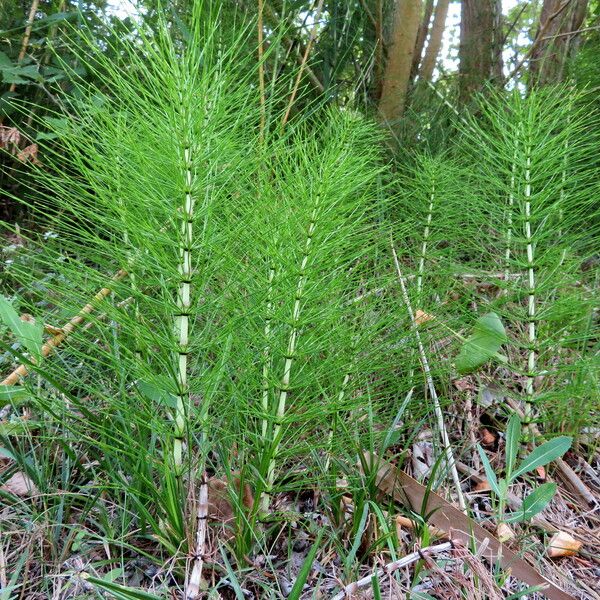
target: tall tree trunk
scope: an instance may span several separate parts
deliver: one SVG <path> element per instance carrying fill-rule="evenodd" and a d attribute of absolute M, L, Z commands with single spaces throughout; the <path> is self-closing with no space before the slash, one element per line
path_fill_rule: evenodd
<path fill-rule="evenodd" d="M 424 55 L 419 74 L 421 80 L 426 81 L 431 80 L 442 43 L 450 0 L 438 0 L 436 7 L 435 14 L 427 48 Z"/>
<path fill-rule="evenodd" d="M 411 73 L 411 81 L 414 79 L 419 69 L 419 67 L 423 53 L 423 51 L 428 34 L 432 15 L 433 14 L 434 0 L 426 0 L 426 1 L 423 11 L 423 15 L 420 27 L 419 28 L 415 45 L 415 54 L 414 52 Z"/>
<path fill-rule="evenodd" d="M 539 24 L 532 48 L 530 59 L 530 69 L 531 85 L 541 85 L 559 83 L 564 77 L 565 64 L 572 53 L 574 44 L 578 37 L 578 31 L 581 27 L 586 15 L 589 0 L 544 0 L 540 16 Z"/>
<path fill-rule="evenodd" d="M 417 35 L 420 23 L 422 0 L 396 0 L 391 42 L 388 48 L 388 55 L 384 73 L 381 98 L 379 104 L 379 111 L 381 120 L 393 126 L 403 114 L 405 108 Z"/>
<path fill-rule="evenodd" d="M 498 46 L 501 39 L 501 32 L 498 27 L 500 15 L 498 13 L 500 3 L 496 0 L 462 0 L 461 11 L 461 26 L 459 56 L 460 64 L 459 70 L 460 80 L 460 101 L 466 103 L 474 93 L 481 90 L 487 82 L 491 80 L 498 71 L 496 63 L 501 54 L 498 50 Z"/>

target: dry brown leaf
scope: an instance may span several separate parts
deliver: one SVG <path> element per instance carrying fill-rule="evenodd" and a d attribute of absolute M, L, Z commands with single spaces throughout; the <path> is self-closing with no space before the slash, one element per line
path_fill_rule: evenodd
<path fill-rule="evenodd" d="M 491 490 L 491 487 L 487 479 L 482 479 L 482 480 L 476 483 L 473 487 L 473 491 L 478 492 L 486 492 Z"/>
<path fill-rule="evenodd" d="M 486 428 L 482 428 L 480 431 L 481 439 L 481 444 L 486 447 L 493 446 L 496 441 L 496 436 Z"/>
<path fill-rule="evenodd" d="M 546 471 L 544 467 L 542 466 L 538 466 L 535 470 L 539 479 L 541 480 L 545 480 L 546 478 Z"/>
<path fill-rule="evenodd" d="M 572 556 L 578 553 L 584 543 L 577 540 L 567 533 L 559 530 L 551 539 L 547 551 L 548 556 L 551 558 L 556 558 L 568 556 Z"/>
<path fill-rule="evenodd" d="M 20 497 L 26 497 L 37 494 L 39 493 L 38 489 L 30 478 L 25 474 L 21 472 L 17 472 L 3 485 L 0 488 L 1 490 Z"/>
<path fill-rule="evenodd" d="M 421 325 L 427 322 L 428 321 L 433 320 L 435 317 L 419 309 L 417 309 L 415 313 L 415 322 L 417 325 Z"/>
<path fill-rule="evenodd" d="M 38 145 L 34 143 L 27 146 L 21 150 L 17 154 L 17 159 L 22 162 L 30 161 L 34 164 L 40 164 L 37 157 L 38 151 Z"/>
<path fill-rule="evenodd" d="M 503 543 L 513 540 L 516 536 L 508 524 L 502 522 L 497 525 L 496 531 L 496 535 L 499 541 Z"/>
<path fill-rule="evenodd" d="M 462 391 L 475 391 L 475 386 L 472 379 L 469 377 L 465 377 L 463 378 L 453 380 L 453 384 L 457 390 Z"/>

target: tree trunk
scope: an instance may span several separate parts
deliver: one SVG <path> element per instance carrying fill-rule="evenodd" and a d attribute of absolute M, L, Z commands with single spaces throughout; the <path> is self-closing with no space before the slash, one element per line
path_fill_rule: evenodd
<path fill-rule="evenodd" d="M 381 98 L 379 104 L 380 120 L 393 126 L 403 114 L 405 107 L 416 40 L 420 22 L 422 0 L 396 0 L 395 10 L 391 41 L 388 50 L 388 57 L 384 72 Z"/>
<path fill-rule="evenodd" d="M 498 71 L 497 62 L 501 54 L 498 50 L 498 46 L 501 40 L 501 31 L 499 31 L 499 2 L 495 0 L 462 0 L 461 11 L 461 26 L 459 56 L 460 64 L 459 70 L 460 80 L 460 99 L 463 104 L 468 101 L 474 93 L 480 91 L 488 81 L 492 80 Z"/>
<path fill-rule="evenodd" d="M 429 30 L 429 28 L 433 11 L 434 0 L 426 0 L 423 12 L 423 16 L 417 36 L 411 71 L 411 81 L 414 79 L 419 69 L 425 43 Z"/>
<path fill-rule="evenodd" d="M 434 19 L 430 35 L 429 40 L 421 66 L 419 74 L 420 80 L 427 81 L 431 80 L 442 43 L 450 0 L 438 0 L 436 7 Z"/>
<path fill-rule="evenodd" d="M 563 80 L 566 61 L 573 52 L 573 47 L 586 15 L 589 0 L 544 0 L 540 16 L 539 25 L 533 45 L 530 58 L 530 74 L 532 86 L 558 83 Z"/>

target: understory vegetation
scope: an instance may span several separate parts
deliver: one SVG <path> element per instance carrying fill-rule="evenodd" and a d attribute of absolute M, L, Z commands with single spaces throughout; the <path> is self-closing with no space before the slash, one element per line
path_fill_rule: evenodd
<path fill-rule="evenodd" d="M 195 3 L 182 37 L 160 15 L 152 27 L 139 26 L 107 47 L 81 28 L 64 25 L 76 56 L 62 65 L 72 87 L 53 112 L 34 113 L 25 101 L 14 110 L 31 117 L 42 132 L 34 161 L 7 164 L 3 177 L 24 187 L 12 197 L 28 219 L 2 224 L 6 241 L 0 305 L 3 384 L 0 388 L 0 598 L 339 598 L 350 597 L 463 598 L 591 598 L 598 543 L 598 334 L 598 113 L 589 92 L 570 85 L 492 90 L 475 96 L 471 112 L 450 110 L 443 99 L 444 123 L 429 119 L 411 147 L 389 150 L 397 142 L 382 125 L 349 103 L 333 106 L 306 98 L 294 75 L 263 82 L 271 47 L 257 59 L 250 26 L 224 26 L 224 15 Z M 553 566 L 551 549 L 564 549 L 564 534 L 575 543 L 578 574 Z"/>

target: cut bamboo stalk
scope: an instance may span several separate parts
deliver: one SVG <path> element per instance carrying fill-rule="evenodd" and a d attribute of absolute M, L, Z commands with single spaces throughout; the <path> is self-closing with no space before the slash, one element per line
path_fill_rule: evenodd
<path fill-rule="evenodd" d="M 406 306 L 417 345 L 422 365 L 430 395 L 432 399 L 437 425 L 445 454 L 447 465 L 453 480 L 461 510 L 466 510 L 466 502 L 461 488 L 460 481 L 454 457 L 449 438 L 445 425 L 443 415 L 431 373 L 425 350 L 423 345 L 407 291 L 405 280 L 402 274 L 396 251 L 392 243 L 391 247 L 395 265 L 401 288 L 403 299 Z"/>
<path fill-rule="evenodd" d="M 112 293 L 111 287 L 104 287 L 93 298 L 91 302 L 87 304 L 62 328 L 60 333 L 56 335 L 42 346 L 41 351 L 42 358 L 47 357 L 53 349 L 57 348 L 85 319 L 95 308 L 96 303 L 102 300 Z M 22 364 L 3 380 L 0 385 L 15 385 L 29 373 L 29 366 Z M 121 269 L 112 277 L 111 281 L 118 281 L 124 278 L 128 274 L 126 270 Z"/>

